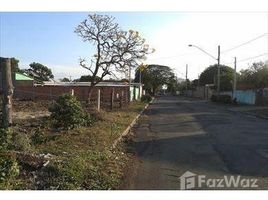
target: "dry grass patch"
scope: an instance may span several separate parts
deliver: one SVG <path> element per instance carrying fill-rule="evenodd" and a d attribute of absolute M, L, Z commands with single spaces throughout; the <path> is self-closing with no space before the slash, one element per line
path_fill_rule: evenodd
<path fill-rule="evenodd" d="M 123 144 L 119 144 L 115 150 L 111 148 L 112 144 L 120 135 L 143 108 L 146 104 L 139 102 L 135 102 L 120 110 L 106 111 L 102 111 L 99 115 L 99 119 L 90 126 L 77 128 L 70 130 L 53 130 L 50 126 L 49 118 L 45 117 L 36 124 L 36 119 L 31 119 L 35 121 L 34 126 L 24 126 L 18 122 L 17 126 L 14 130 L 26 132 L 31 139 L 32 150 L 37 154 L 51 154 L 52 158 L 47 166 L 39 170 L 23 169 L 20 171 L 22 172 L 17 180 L 21 184 L 16 184 L 18 189 L 114 189 L 119 186 L 123 173 L 124 168 L 130 156 L 124 150 Z"/>

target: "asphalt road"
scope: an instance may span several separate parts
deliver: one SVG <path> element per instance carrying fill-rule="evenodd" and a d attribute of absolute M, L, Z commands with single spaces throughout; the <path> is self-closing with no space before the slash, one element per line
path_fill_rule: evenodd
<path fill-rule="evenodd" d="M 219 105 L 201 100 L 180 97 L 168 96 L 164 96 L 156 99 L 152 105 L 150 105 L 132 131 L 132 145 L 137 158 L 127 173 L 127 177 L 121 189 L 173 189 L 177 190 L 181 188 L 181 183 L 180 176 L 187 171 L 199 175 L 204 175 L 206 181 L 199 186 L 197 185 L 198 177 L 195 176 L 195 184 L 193 189 L 268 189 L 268 120 L 258 118 L 238 112 L 229 111 L 228 106 Z M 242 178 L 251 179 L 253 184 L 255 177 L 257 180 L 257 188 L 249 188 L 246 184 L 242 184 L 238 187 L 234 186 L 228 187 L 224 186 L 219 188 L 211 183 L 206 182 L 208 178 L 219 179 L 225 176 L 230 177 L 231 175 L 238 176 Z"/>

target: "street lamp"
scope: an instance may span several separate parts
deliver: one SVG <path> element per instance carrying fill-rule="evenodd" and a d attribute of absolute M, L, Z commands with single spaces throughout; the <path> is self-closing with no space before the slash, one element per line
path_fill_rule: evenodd
<path fill-rule="evenodd" d="M 213 58 L 213 59 L 217 61 L 217 77 L 218 75 L 217 84 L 217 94 L 219 98 L 220 92 L 220 45 L 218 45 L 218 56 L 217 58 L 212 55 L 206 51 L 199 47 L 195 45 L 190 44 L 187 46 L 192 47 L 194 47 L 198 49 L 204 53 L 208 55 Z"/>

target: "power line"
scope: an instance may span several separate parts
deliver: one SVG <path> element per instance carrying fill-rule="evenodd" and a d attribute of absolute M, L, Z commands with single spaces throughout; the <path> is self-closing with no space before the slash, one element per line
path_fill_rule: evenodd
<path fill-rule="evenodd" d="M 255 56 L 251 57 L 240 60 L 236 61 L 239 62 L 245 61 L 249 60 L 260 57 L 265 56 L 263 55 L 268 55 L 268 52 Z"/>
<path fill-rule="evenodd" d="M 148 58 L 148 60 L 156 60 L 163 59 L 174 58 L 182 56 L 192 55 L 196 55 L 192 53 L 186 53 L 184 54 L 179 54 L 175 56 L 161 57 L 152 58 Z"/>
<path fill-rule="evenodd" d="M 233 50 L 240 47 L 248 44 L 265 36 L 268 36 L 268 33 L 263 33 L 265 34 L 259 35 L 259 36 L 248 41 L 238 45 L 229 49 L 225 50 L 221 52 L 222 54 Z"/>
<path fill-rule="evenodd" d="M 267 52 L 265 53 L 264 53 L 254 56 L 246 58 L 239 60 L 237 60 L 237 62 L 241 62 L 254 59 L 260 57 L 267 55 L 268 55 L 268 52 Z M 225 65 L 233 64 L 233 62 L 229 62 L 231 63 L 222 63 Z"/>

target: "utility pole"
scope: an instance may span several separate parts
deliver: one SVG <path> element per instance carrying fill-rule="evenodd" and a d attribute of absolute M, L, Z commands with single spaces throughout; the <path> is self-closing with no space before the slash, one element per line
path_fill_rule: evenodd
<path fill-rule="evenodd" d="M 188 88 L 187 89 L 187 85 L 188 73 L 188 64 L 186 64 L 186 92 Z"/>
<path fill-rule="evenodd" d="M 131 100 L 131 68 L 129 64 L 129 103 Z"/>
<path fill-rule="evenodd" d="M 218 55 L 217 62 L 218 60 L 217 77 L 218 77 L 217 82 L 217 95 L 219 99 L 220 93 L 220 45 L 218 45 Z"/>
<path fill-rule="evenodd" d="M 237 59 L 235 56 L 234 61 L 234 73 L 233 88 L 233 99 L 234 99 L 236 91 L 236 84 L 237 80 L 236 73 L 236 69 L 237 65 L 236 67 L 237 63 Z"/>
<path fill-rule="evenodd" d="M 139 70 L 139 82 L 141 85 L 142 74 L 141 76 L 142 70 L 140 65 Z"/>

